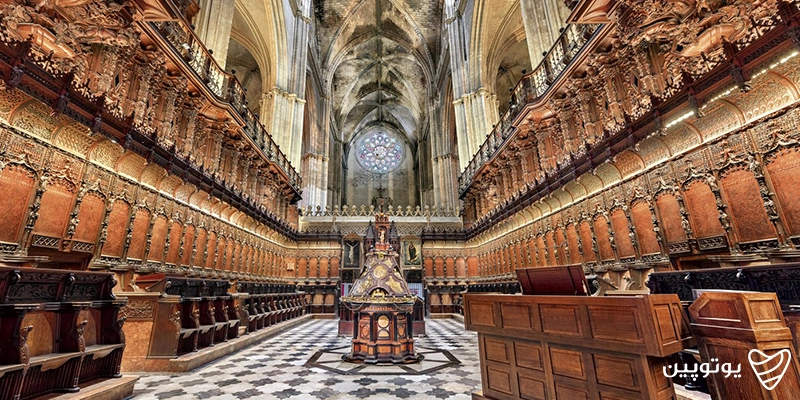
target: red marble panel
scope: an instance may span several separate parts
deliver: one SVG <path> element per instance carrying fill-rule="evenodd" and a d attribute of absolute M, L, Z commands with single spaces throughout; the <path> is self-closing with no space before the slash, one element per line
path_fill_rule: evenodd
<path fill-rule="evenodd" d="M 732 221 L 740 241 L 747 242 L 776 238 L 776 232 L 765 211 L 758 184 L 753 173 L 747 170 L 737 170 L 731 172 L 720 180 L 720 184 L 724 192 L 730 211 Z"/>
<path fill-rule="evenodd" d="M 47 188 L 41 199 L 41 207 L 39 213 L 39 217 L 34 228 L 35 233 L 45 236 L 62 238 L 64 234 L 67 226 L 74 203 L 74 199 L 75 195 L 71 189 L 61 184 L 51 183 Z"/>
<path fill-rule="evenodd" d="M 800 198 L 798 198 L 798 188 L 800 188 L 800 152 L 796 151 L 791 151 L 780 155 L 767 165 L 767 169 L 773 184 L 783 215 L 784 220 L 788 226 L 789 231 L 791 235 L 796 235 L 800 234 Z"/>
<path fill-rule="evenodd" d="M 455 276 L 456 268 L 455 264 L 455 260 L 452 258 L 448 258 L 445 260 L 446 274 L 447 277 L 451 277 Z"/>
<path fill-rule="evenodd" d="M 715 197 L 709 186 L 701 182 L 693 182 L 684 192 L 684 200 L 690 219 L 694 234 L 698 238 L 703 238 L 721 236 L 725 234 L 720 222 Z"/>
<path fill-rule="evenodd" d="M 617 248 L 617 253 L 620 258 L 633 257 L 635 256 L 635 251 L 629 235 L 628 222 L 625 212 L 621 209 L 616 209 L 611 215 L 611 222 L 614 234 L 615 241 Z"/>
<path fill-rule="evenodd" d="M 685 242 L 687 238 L 681 222 L 680 207 L 676 197 L 671 194 L 663 194 L 657 199 L 656 203 L 665 237 L 668 243 L 676 243 Z"/>
<path fill-rule="evenodd" d="M 127 253 L 127 257 L 132 259 L 143 260 L 145 256 L 145 250 L 147 237 L 150 221 L 150 213 L 144 209 L 138 209 L 136 212 L 132 225 L 132 235 L 129 249 Z"/>
<path fill-rule="evenodd" d="M 113 257 L 121 257 L 122 255 L 127 230 L 130 207 L 126 202 L 119 200 L 114 202 L 108 218 L 108 227 L 106 239 L 102 249 L 101 254 Z"/>
<path fill-rule="evenodd" d="M 656 235 L 654 231 L 654 227 L 652 219 L 652 215 L 648 204 L 644 202 L 638 202 L 631 207 L 631 213 L 641 253 L 644 255 L 660 253 L 661 249 Z"/>
<path fill-rule="evenodd" d="M 434 276 L 433 271 L 433 259 L 431 258 L 424 258 L 424 262 L 425 276 L 428 277 L 432 277 Z"/>
<path fill-rule="evenodd" d="M 79 223 L 72 239 L 89 243 L 94 243 L 97 239 L 104 215 L 105 209 L 105 200 L 95 193 L 87 193 L 81 202 L 80 210 L 78 215 Z"/>
<path fill-rule="evenodd" d="M 605 217 L 601 215 L 594 219 L 594 230 L 597 241 L 598 250 L 601 260 L 602 261 L 615 259 L 614 251 L 611 246 L 610 240 L 610 236 L 608 228 L 608 223 Z"/>
<path fill-rule="evenodd" d="M 27 209 L 32 195 L 35 182 L 34 178 L 29 175 L 29 171 L 23 168 L 13 166 L 9 166 L 0 172 L 0 192 L 4 194 L 0 198 L 0 241 L 12 243 L 18 242 L 20 233 L 27 216 Z"/>
<path fill-rule="evenodd" d="M 152 261 L 161 262 L 163 255 L 168 226 L 167 219 L 163 216 L 158 216 L 153 227 L 151 238 L 151 244 L 149 254 L 147 255 L 147 259 Z"/>
<path fill-rule="evenodd" d="M 590 262 L 597 261 L 596 256 L 592 247 L 593 235 L 591 226 L 588 221 L 582 221 L 580 224 L 580 234 L 581 242 L 583 249 L 583 257 L 585 262 Z"/>

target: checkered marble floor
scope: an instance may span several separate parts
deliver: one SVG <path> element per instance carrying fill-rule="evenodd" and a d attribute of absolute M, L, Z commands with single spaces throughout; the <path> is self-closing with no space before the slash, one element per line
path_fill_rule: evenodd
<path fill-rule="evenodd" d="M 464 331 L 462 322 L 450 319 L 440 320 L 427 319 L 426 324 L 427 338 L 416 338 L 416 343 L 424 347 L 447 350 L 462 363 L 429 374 L 396 376 L 388 375 L 344 375 L 304 365 L 317 351 L 343 346 L 349 344 L 349 339 L 337 337 L 337 320 L 314 320 L 196 370 L 183 374 L 142 376 L 135 386 L 134 400 L 167 399 L 305 399 L 470 399 L 472 392 L 480 388 L 480 372 L 476 333 Z"/>

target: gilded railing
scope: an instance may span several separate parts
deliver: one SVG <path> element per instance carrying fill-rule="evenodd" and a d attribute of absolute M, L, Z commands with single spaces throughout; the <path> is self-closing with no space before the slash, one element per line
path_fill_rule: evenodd
<path fill-rule="evenodd" d="M 498 122 L 462 173 L 459 177 L 459 188 L 462 193 L 467 189 L 474 176 L 482 165 L 493 157 L 502 144 L 511 137 L 514 130 L 512 124 L 524 108 L 525 104 L 534 102 L 548 92 L 566 68 L 598 31 L 602 25 L 595 24 L 585 25 L 568 25 L 537 67 L 531 72 L 522 77 L 512 92 L 510 108 L 500 117 Z"/>
<path fill-rule="evenodd" d="M 226 72 L 219 66 L 210 53 L 189 26 L 182 21 L 162 21 L 149 23 L 183 60 L 204 84 L 220 101 L 230 103 L 245 123 L 244 131 L 259 148 L 270 162 L 276 163 L 288 177 L 292 186 L 299 191 L 301 184 L 301 178 L 289 161 L 254 114 L 247 107 L 245 91 L 235 76 Z"/>

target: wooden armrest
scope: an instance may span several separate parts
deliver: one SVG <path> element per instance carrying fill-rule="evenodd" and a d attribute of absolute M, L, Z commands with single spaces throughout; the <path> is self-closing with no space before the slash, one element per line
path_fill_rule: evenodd
<path fill-rule="evenodd" d="M 82 353 L 76 352 L 69 353 L 52 353 L 31 357 L 29 361 L 30 366 L 40 365 L 42 372 L 49 370 L 55 369 L 60 367 L 73 358 L 80 357 Z"/>
<path fill-rule="evenodd" d="M 120 348 L 124 348 L 125 344 L 109 344 L 105 345 L 96 345 L 86 346 L 84 354 L 92 354 L 94 359 L 99 359 L 103 358 L 108 355 L 115 350 Z"/>
<path fill-rule="evenodd" d="M 15 372 L 13 371 L 23 370 L 25 366 L 24 364 L 13 364 L 9 365 L 0 365 L 0 377 L 4 376 L 6 373 Z"/>

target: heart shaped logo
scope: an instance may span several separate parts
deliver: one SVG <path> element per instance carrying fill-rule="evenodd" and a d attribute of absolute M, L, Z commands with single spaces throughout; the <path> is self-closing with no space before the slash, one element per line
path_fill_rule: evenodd
<path fill-rule="evenodd" d="M 783 377 L 787 370 L 791 359 L 791 353 L 789 349 L 784 349 L 779 351 L 772 355 L 768 355 L 758 349 L 754 349 L 749 352 L 748 356 L 750 364 L 758 379 L 764 388 L 771 391 L 776 387 Z M 757 366 L 764 370 L 759 372 Z"/>

